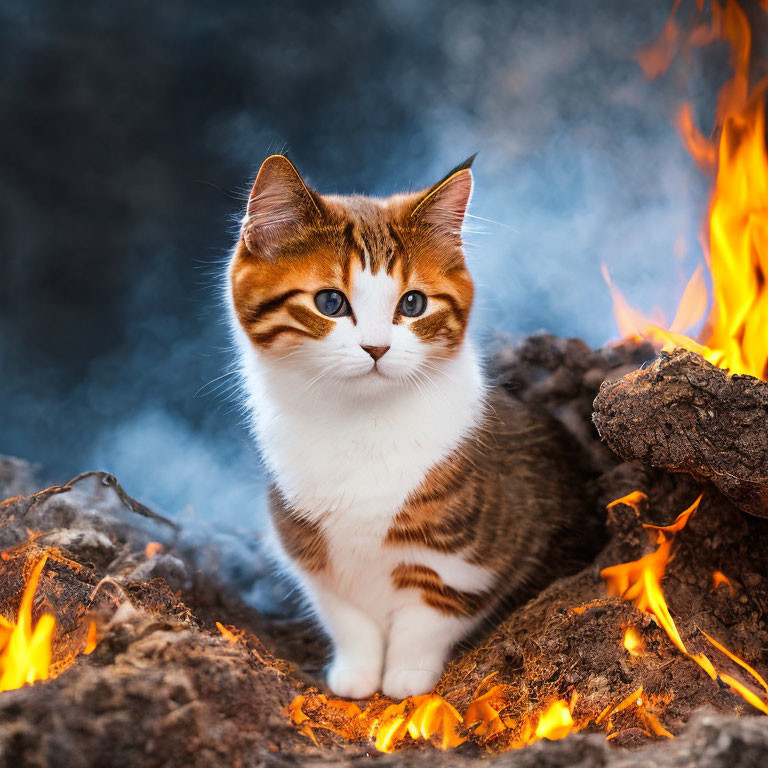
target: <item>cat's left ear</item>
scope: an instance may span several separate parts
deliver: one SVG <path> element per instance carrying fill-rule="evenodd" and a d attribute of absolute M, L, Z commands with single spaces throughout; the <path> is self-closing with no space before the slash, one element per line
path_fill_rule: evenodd
<path fill-rule="evenodd" d="M 411 218 L 436 228 L 442 234 L 457 238 L 460 243 L 462 226 L 472 194 L 473 182 L 471 168 L 475 154 L 455 168 L 422 195 L 411 212 Z"/>
<path fill-rule="evenodd" d="M 313 223 L 321 214 L 317 199 L 304 182 L 294 165 L 283 155 L 272 155 L 263 162 L 249 197 L 246 215 L 242 221 L 242 234 L 247 248 L 253 255 L 273 261 L 283 245 Z"/>

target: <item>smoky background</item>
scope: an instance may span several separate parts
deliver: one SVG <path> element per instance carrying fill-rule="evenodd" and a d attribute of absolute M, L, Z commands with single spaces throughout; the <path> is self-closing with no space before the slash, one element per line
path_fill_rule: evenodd
<path fill-rule="evenodd" d="M 428 185 L 474 152 L 476 187 L 467 232 L 468 252 L 478 289 L 473 328 L 481 344 L 496 332 L 518 337 L 541 329 L 600 345 L 616 335 L 609 292 L 599 273 L 602 261 L 633 302 L 672 314 L 684 283 L 701 257 L 695 240 L 709 185 L 682 147 L 671 121 L 683 86 L 673 73 L 653 83 L 646 80 L 632 55 L 659 33 L 670 10 L 670 0 L 563 0 L 466 2 L 437 0 L 179 2 L 67 3 L 42 0 L 6 0 L 0 9 L 0 452 L 36 461 L 55 482 L 96 467 L 115 473 L 129 492 L 230 553 L 224 560 L 254 602 L 262 600 L 252 546 L 264 522 L 263 474 L 238 404 L 221 293 L 222 274 L 250 184 L 264 156 L 286 149 L 309 183 L 322 192 L 386 194 Z M 726 74 L 725 52 L 688 80 L 708 131 L 714 91 Z"/>

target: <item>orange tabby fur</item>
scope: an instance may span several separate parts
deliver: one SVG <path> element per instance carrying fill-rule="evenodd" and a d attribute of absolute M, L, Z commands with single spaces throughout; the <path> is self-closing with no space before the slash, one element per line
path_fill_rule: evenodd
<path fill-rule="evenodd" d="M 453 643 L 507 599 L 521 600 L 565 567 L 577 544 L 595 532 L 585 521 L 582 478 L 573 465 L 567 437 L 553 420 L 531 410 L 503 391 L 486 389 L 467 335 L 474 288 L 462 250 L 461 227 L 473 183 L 466 163 L 429 189 L 382 200 L 356 196 L 322 196 L 308 188 L 288 159 L 275 155 L 265 161 L 256 180 L 230 268 L 231 302 L 256 429 L 271 478 L 270 509 L 284 564 L 295 574 L 334 641 L 334 658 L 328 682 L 337 694 L 360 698 L 381 687 L 391 697 L 425 692 L 435 683 Z M 350 301 L 345 316 L 324 316 L 316 302 L 318 291 L 341 291 Z M 419 316 L 404 315 L 399 298 L 414 290 L 426 295 L 426 311 Z"/>

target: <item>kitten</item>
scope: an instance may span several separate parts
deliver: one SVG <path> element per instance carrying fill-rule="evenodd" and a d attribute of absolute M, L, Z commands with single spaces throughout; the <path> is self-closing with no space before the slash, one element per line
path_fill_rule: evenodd
<path fill-rule="evenodd" d="M 454 645 L 507 597 L 527 593 L 562 562 L 583 511 L 579 477 L 563 457 L 563 439 L 547 418 L 532 413 L 504 391 L 488 389 L 466 330 L 474 291 L 462 248 L 461 228 L 472 191 L 471 159 L 425 191 L 386 198 L 323 196 L 308 188 L 287 158 L 277 155 L 265 160 L 255 181 L 229 271 L 230 306 L 253 427 L 272 482 L 269 498 L 279 557 L 300 584 L 334 644 L 327 684 L 336 695 L 363 699 L 378 690 L 395 699 L 432 690 Z"/>

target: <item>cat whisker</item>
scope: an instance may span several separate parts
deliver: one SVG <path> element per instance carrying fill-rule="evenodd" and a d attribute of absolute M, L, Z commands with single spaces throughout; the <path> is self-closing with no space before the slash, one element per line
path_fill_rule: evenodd
<path fill-rule="evenodd" d="M 483 217 L 477 216 L 470 213 L 466 213 L 465 217 L 478 220 L 493 224 L 504 228 L 516 233 L 519 234 L 519 230 L 505 223 Z"/>
<path fill-rule="evenodd" d="M 204 391 L 209 387 L 216 382 L 227 379 L 239 373 L 236 370 L 227 372 L 211 380 L 199 388 L 195 393 L 193 397 L 197 397 L 204 393 L 207 394 L 211 394 L 221 387 L 218 387 L 214 387 L 212 390 Z"/>

